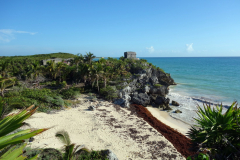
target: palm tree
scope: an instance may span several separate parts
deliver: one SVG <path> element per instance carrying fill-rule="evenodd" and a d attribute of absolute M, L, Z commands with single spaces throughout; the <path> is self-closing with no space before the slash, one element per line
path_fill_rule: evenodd
<path fill-rule="evenodd" d="M 48 73 L 52 76 L 52 80 L 53 79 L 55 78 L 57 73 L 56 70 L 56 65 L 54 61 L 49 61 L 48 60 L 46 69 Z"/>
<path fill-rule="evenodd" d="M 78 53 L 77 55 L 78 56 L 73 59 L 73 63 L 76 64 L 77 68 L 76 67 L 76 71 L 78 74 L 78 69 L 79 63 L 83 63 L 84 62 L 84 58 L 82 54 Z"/>
<path fill-rule="evenodd" d="M 105 89 L 107 85 L 107 81 L 112 73 L 111 72 L 111 67 L 110 66 L 106 66 L 105 65 L 104 70 L 102 74 L 102 77 L 104 81 L 104 87 Z"/>
<path fill-rule="evenodd" d="M 9 62 L 7 61 L 5 61 L 1 63 L 1 66 L 0 73 L 2 77 L 7 77 L 8 73 Z"/>
<path fill-rule="evenodd" d="M 59 82 L 61 82 L 62 74 L 63 70 L 66 66 L 66 64 L 62 62 L 60 62 L 56 64 L 56 72 L 59 76 Z M 55 80 L 56 78 L 56 73 L 55 75 Z"/>
<path fill-rule="evenodd" d="M 7 78 L 2 78 L 0 75 L 0 86 L 1 96 L 4 97 L 4 92 L 6 88 L 14 85 L 16 81 L 14 80 L 17 78 L 13 77 Z"/>
<path fill-rule="evenodd" d="M 92 60 L 97 56 L 94 56 L 94 54 L 90 52 L 86 53 L 86 55 L 84 56 L 84 60 L 89 64 L 91 64 Z"/>
<path fill-rule="evenodd" d="M 64 131 L 58 131 L 55 136 L 59 138 L 65 145 L 65 151 L 63 159 L 66 160 L 72 160 L 76 158 L 77 154 L 78 151 L 83 150 L 87 151 L 87 149 L 82 147 L 83 146 L 77 145 L 76 148 L 74 143 L 71 144 L 71 139 L 70 141 L 69 135 L 66 131 L 62 130 Z"/>

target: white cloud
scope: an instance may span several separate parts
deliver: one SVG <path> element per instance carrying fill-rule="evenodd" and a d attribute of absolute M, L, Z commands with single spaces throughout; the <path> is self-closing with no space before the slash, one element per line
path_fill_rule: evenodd
<path fill-rule="evenodd" d="M 194 51 L 193 47 L 193 43 L 189 44 L 186 44 L 187 50 L 186 48 L 187 52 L 193 52 Z"/>
<path fill-rule="evenodd" d="M 150 53 L 154 52 L 154 50 L 153 46 L 149 47 L 150 48 L 146 47 L 146 48 Z"/>
<path fill-rule="evenodd" d="M 15 39 L 15 34 L 27 34 L 34 35 L 37 33 L 35 32 L 19 31 L 18 31 L 11 29 L 0 29 L 0 42 L 9 42 L 14 39 Z"/>

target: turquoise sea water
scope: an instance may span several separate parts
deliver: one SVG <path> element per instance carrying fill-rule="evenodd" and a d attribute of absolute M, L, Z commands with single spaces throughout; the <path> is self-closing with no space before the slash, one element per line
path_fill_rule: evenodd
<path fill-rule="evenodd" d="M 225 105 L 230 105 L 234 101 L 240 102 L 240 57 L 208 57 L 174 58 L 157 57 L 151 58 L 144 57 L 147 61 L 163 69 L 166 73 L 170 73 L 172 77 L 178 85 L 170 87 L 170 92 L 167 96 L 170 100 L 170 101 L 174 100 L 180 103 L 180 107 L 175 107 L 171 106 L 173 110 L 170 113 L 171 116 L 184 121 L 190 124 L 197 124 L 193 118 L 198 118 L 197 113 L 196 115 L 197 106 L 203 107 L 203 101 L 211 102 L 217 104 L 221 103 L 221 102 Z M 173 111 L 177 109 L 181 110 L 184 113 L 177 114 Z M 223 113 L 225 112 L 228 107 L 223 109 Z"/>
<path fill-rule="evenodd" d="M 166 72 L 170 74 L 177 84 L 177 86 L 173 87 L 172 90 L 179 93 L 193 97 L 207 99 L 218 102 L 222 102 L 231 103 L 236 100 L 240 103 L 240 57 L 204 57 L 172 58 L 158 57 L 150 58 L 144 57 L 147 61 L 161 68 Z"/>

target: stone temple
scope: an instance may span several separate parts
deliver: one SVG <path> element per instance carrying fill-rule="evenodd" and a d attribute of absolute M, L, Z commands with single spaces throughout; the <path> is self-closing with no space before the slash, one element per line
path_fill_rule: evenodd
<path fill-rule="evenodd" d="M 136 58 L 136 52 L 128 51 L 129 52 L 124 52 L 124 58 L 132 59 L 136 59 L 139 60 L 139 58 Z"/>

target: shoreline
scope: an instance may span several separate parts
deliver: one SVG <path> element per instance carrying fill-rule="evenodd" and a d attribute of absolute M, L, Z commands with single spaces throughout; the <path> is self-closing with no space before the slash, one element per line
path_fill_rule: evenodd
<path fill-rule="evenodd" d="M 219 105 L 219 104 L 213 101 L 208 101 L 204 99 L 204 96 L 202 99 L 194 97 L 188 94 L 185 95 L 180 92 L 178 92 L 174 91 L 170 88 L 169 92 L 166 97 L 170 99 L 170 104 L 169 104 L 172 109 L 170 112 L 166 112 L 173 118 L 189 125 L 192 126 L 197 124 L 194 118 L 199 118 L 196 112 L 197 112 L 198 109 L 197 108 L 199 105 L 203 110 L 203 104 L 209 104 L 213 107 Z M 222 105 L 223 107 L 222 113 L 223 115 L 226 111 L 226 110 L 231 106 L 226 103 Z M 174 106 L 171 104 L 172 100 L 173 100 L 179 103 L 179 106 Z M 176 113 L 173 111 L 177 110 L 177 109 L 183 112 L 181 113 Z"/>
<path fill-rule="evenodd" d="M 171 116 L 168 112 L 161 110 L 160 110 L 157 108 L 152 107 L 148 106 L 146 107 L 148 110 L 152 115 L 163 123 L 175 129 L 179 132 L 186 136 L 187 133 L 191 127 L 191 125 L 181 120 Z"/>

